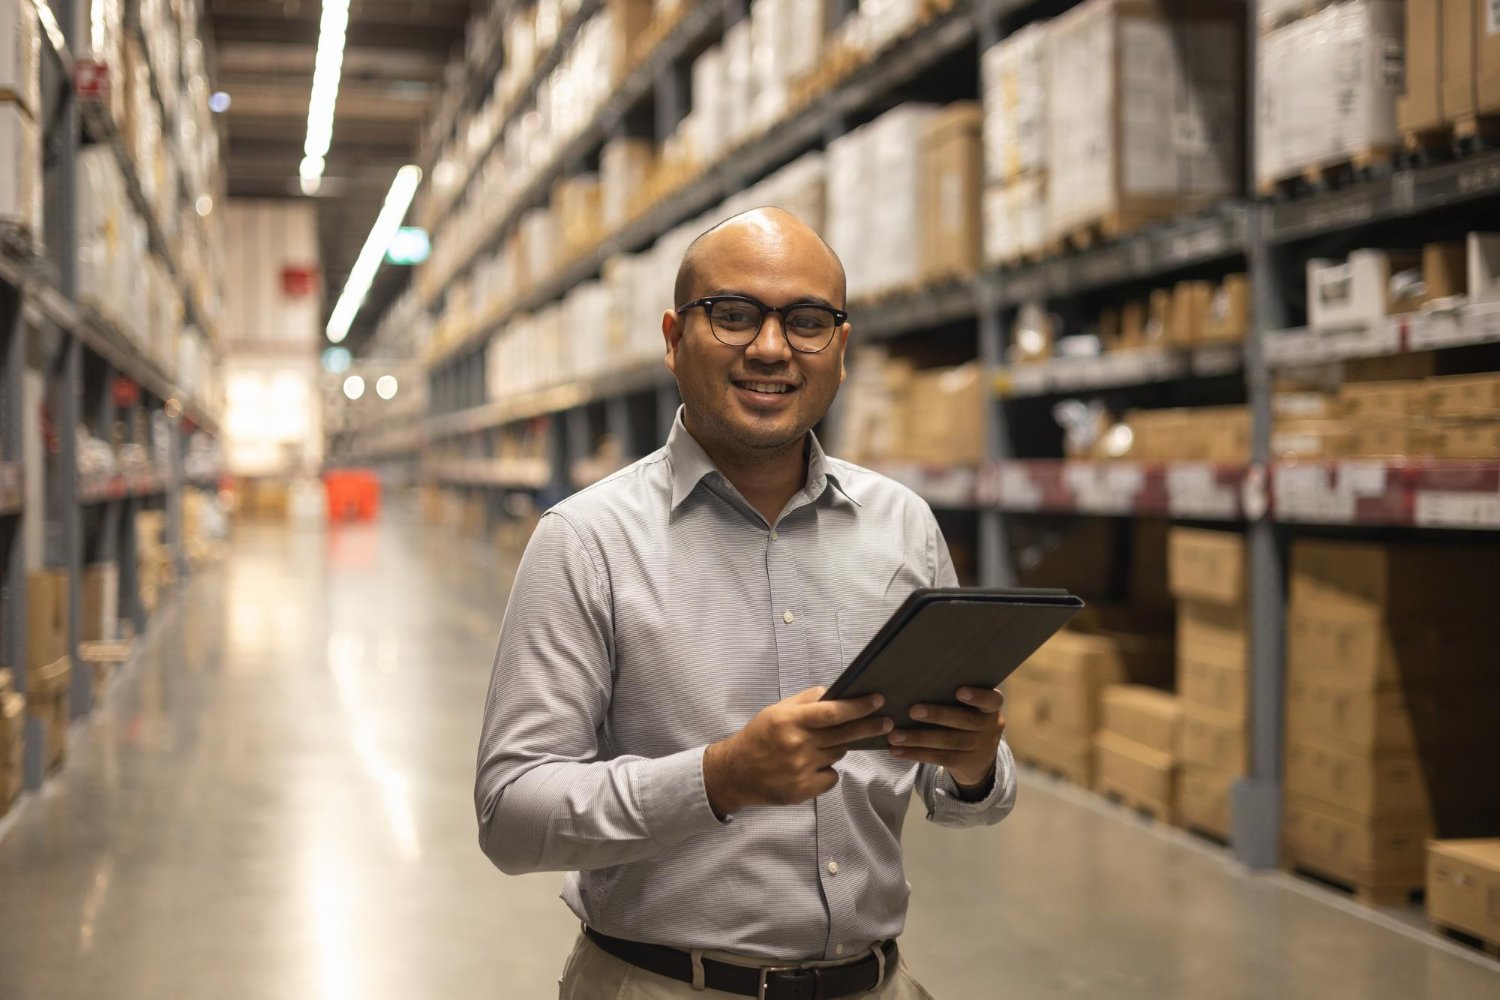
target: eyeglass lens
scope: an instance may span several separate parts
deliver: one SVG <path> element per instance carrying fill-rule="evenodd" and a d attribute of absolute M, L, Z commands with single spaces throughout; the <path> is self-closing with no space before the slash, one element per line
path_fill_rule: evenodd
<path fill-rule="evenodd" d="M 746 346 L 758 335 L 764 321 L 765 311 L 756 303 L 746 300 L 720 300 L 713 303 L 709 310 L 709 317 L 715 332 L 729 346 Z M 789 308 L 782 313 L 785 336 L 794 348 L 805 351 L 819 351 L 830 341 L 837 324 L 835 314 L 824 307 L 809 305 Z"/>

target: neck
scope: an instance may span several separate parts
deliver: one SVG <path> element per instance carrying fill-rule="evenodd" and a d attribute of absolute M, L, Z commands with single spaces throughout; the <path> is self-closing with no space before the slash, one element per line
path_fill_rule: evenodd
<path fill-rule="evenodd" d="M 693 420 L 685 413 L 684 420 L 686 428 L 725 477 L 762 516 L 768 524 L 773 524 L 789 500 L 805 485 L 807 469 L 806 452 L 809 437 L 805 435 L 782 449 L 745 450 L 714 441 L 695 432 Z"/>

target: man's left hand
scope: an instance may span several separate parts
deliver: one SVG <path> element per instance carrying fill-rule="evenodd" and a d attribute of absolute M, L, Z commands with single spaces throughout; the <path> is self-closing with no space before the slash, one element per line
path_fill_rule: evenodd
<path fill-rule="evenodd" d="M 956 693 L 959 706 L 923 705 L 912 706 L 911 714 L 914 719 L 940 727 L 931 729 L 900 729 L 890 733 L 891 754 L 900 759 L 942 766 L 962 789 L 973 790 L 983 787 L 987 789 L 991 781 L 1005 724 L 1001 711 L 1005 699 L 999 691 L 980 688 L 960 688 Z"/>

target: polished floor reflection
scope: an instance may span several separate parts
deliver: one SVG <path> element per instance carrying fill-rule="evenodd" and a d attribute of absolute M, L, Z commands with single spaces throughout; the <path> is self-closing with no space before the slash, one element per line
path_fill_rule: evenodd
<path fill-rule="evenodd" d="M 397 519 L 387 525 L 307 533 L 266 529 L 241 532 L 225 566 L 199 577 L 164 614 L 106 704 L 75 740 L 67 770 L 0 827 L 0 999 L 9 1000 L 525 998 L 555 997 L 557 973 L 578 927 L 559 899 L 557 875 L 508 878 L 493 870 L 477 850 L 469 791 L 481 704 L 510 571 L 467 545 Z M 1291 887 L 1283 876 L 1250 876 L 1212 852 L 1160 835 L 1045 782 L 1027 780 L 1016 814 L 999 828 L 954 833 L 911 818 L 906 835 L 914 904 L 903 946 L 914 969 L 940 1000 L 1003 998 L 1500 998 L 1500 967 L 1436 943 L 1392 920 L 1386 927 Z"/>

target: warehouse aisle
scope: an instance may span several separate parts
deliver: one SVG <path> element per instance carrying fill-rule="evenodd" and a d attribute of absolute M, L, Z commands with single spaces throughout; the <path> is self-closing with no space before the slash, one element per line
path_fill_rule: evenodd
<path fill-rule="evenodd" d="M 505 568 L 482 565 L 469 545 L 399 521 L 306 535 L 267 529 L 241 532 L 227 565 L 199 579 L 167 614 L 147 650 L 80 739 L 65 773 L 8 825 L 0 842 L 0 997 L 22 1000 L 181 998 L 548 998 L 577 926 L 557 897 L 557 875 L 506 878 L 491 869 L 476 847 L 469 787 L 481 702 L 507 581 Z M 907 833 L 914 909 L 904 943 L 911 965 L 941 1000 L 1087 997 L 1148 998 L 1500 997 L 1500 974 L 1490 965 L 1357 917 L 1286 887 L 1281 876 L 1247 877 L 1213 854 L 1155 833 L 1038 781 L 1026 781 L 1016 815 L 1000 828 L 953 833 L 913 819 Z"/>

